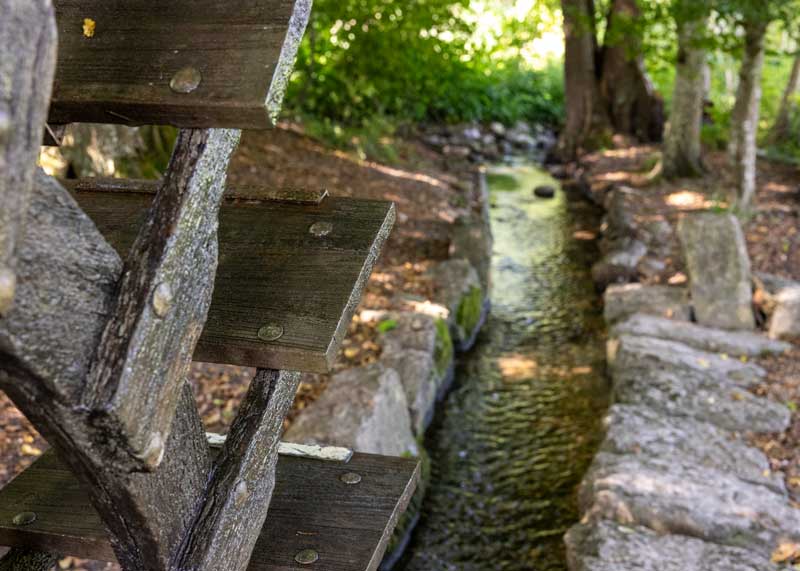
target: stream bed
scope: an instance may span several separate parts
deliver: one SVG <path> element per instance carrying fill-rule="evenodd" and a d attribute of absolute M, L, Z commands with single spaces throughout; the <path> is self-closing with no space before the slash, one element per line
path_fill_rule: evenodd
<path fill-rule="evenodd" d="M 607 383 L 605 375 L 605 338 L 601 302 L 591 280 L 590 267 L 598 255 L 595 238 L 601 216 L 595 206 L 559 191 L 552 200 L 533 196 L 535 186 L 558 184 L 543 171 L 532 165 L 492 167 L 489 175 L 492 227 L 495 240 L 492 267 L 492 312 L 474 350 L 460 362 L 452 392 L 446 397 L 425 442 L 431 458 L 431 478 L 418 526 L 403 561 L 395 568 L 409 571 L 566 570 L 562 535 L 579 519 L 576 491 L 602 437 L 602 418 L 607 406 Z"/>

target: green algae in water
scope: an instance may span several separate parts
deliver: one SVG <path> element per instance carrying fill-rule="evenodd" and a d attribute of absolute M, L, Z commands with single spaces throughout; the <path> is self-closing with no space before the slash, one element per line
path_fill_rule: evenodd
<path fill-rule="evenodd" d="M 431 479 L 422 509 L 422 518 L 406 558 L 398 568 L 408 571 L 564 571 L 566 567 L 562 536 L 579 518 L 576 489 L 594 455 L 602 435 L 601 419 L 607 405 L 607 384 L 605 378 L 605 335 L 600 301 L 588 271 L 598 251 L 593 243 L 573 239 L 576 229 L 597 229 L 600 216 L 587 204 L 568 201 L 562 191 L 549 201 L 533 197 L 533 189 L 540 184 L 558 184 L 535 166 L 493 168 L 490 180 L 493 204 L 492 219 L 495 242 L 493 261 L 492 313 L 476 347 L 457 369 L 455 388 L 447 398 L 424 443 L 431 457 Z M 512 177 L 519 192 L 509 192 Z"/>

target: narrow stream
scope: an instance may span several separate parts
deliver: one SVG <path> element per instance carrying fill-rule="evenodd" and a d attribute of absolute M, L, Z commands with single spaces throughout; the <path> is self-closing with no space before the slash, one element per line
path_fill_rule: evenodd
<path fill-rule="evenodd" d="M 594 289 L 588 269 L 598 254 L 593 236 L 599 224 L 597 209 L 580 200 L 569 200 L 561 190 L 550 200 L 534 197 L 534 186 L 558 183 L 534 166 L 495 167 L 489 175 L 494 239 L 492 313 L 477 346 L 458 368 L 455 388 L 447 398 L 426 441 L 432 464 L 432 478 L 419 523 L 401 570 L 416 571 L 565 570 L 563 534 L 578 518 L 576 489 L 601 439 L 601 419 L 607 405 L 604 352 L 604 332 L 599 298 Z"/>

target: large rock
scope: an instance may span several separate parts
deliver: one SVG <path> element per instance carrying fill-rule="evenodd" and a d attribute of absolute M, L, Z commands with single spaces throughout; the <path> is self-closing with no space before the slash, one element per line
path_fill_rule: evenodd
<path fill-rule="evenodd" d="M 740 356 L 754 357 L 769 354 L 782 353 L 792 348 L 790 344 L 776 341 L 752 332 L 714 329 L 687 322 L 680 322 L 660 317 L 641 314 L 637 314 L 613 327 L 611 334 L 613 338 L 625 335 L 633 337 L 648 337 L 676 341 L 700 350 L 739 357 Z"/>
<path fill-rule="evenodd" d="M 366 453 L 394 456 L 417 453 L 417 446 L 411 430 L 411 424 L 405 392 L 397 372 L 378 364 L 351 369 L 335 375 L 319 399 L 303 410 L 284 435 L 285 441 L 294 443 L 341 446 Z"/>
<path fill-rule="evenodd" d="M 467 259 L 451 259 L 435 265 L 431 271 L 431 275 L 434 289 L 434 301 L 448 309 L 448 320 L 454 345 L 459 351 L 465 351 L 471 348 L 484 321 L 488 312 L 488 302 L 478 274 Z"/>
<path fill-rule="evenodd" d="M 754 395 L 719 377 L 688 374 L 684 371 L 661 370 L 645 374 L 631 372 L 616 375 L 614 379 L 614 397 L 616 402 L 647 407 L 663 415 L 679 419 L 689 418 L 710 423 L 728 431 L 761 433 L 782 432 L 788 428 L 790 421 L 790 410 L 783 405 Z"/>
<path fill-rule="evenodd" d="M 611 286 L 605 292 L 604 298 L 605 308 L 604 312 L 605 320 L 610 324 L 623 320 L 636 313 L 640 313 L 687 321 L 691 319 L 691 311 L 687 291 L 683 288 L 667 286 L 649 286 L 638 284 L 632 284 Z"/>
<path fill-rule="evenodd" d="M 726 329 L 753 329 L 755 325 L 752 303 L 751 269 L 744 236 L 739 222 L 733 215 L 704 212 L 687 215 L 679 222 L 678 231 L 690 280 L 691 297 L 696 319 L 700 324 Z"/>
<path fill-rule="evenodd" d="M 731 473 L 699 466 L 692 459 L 681 461 L 680 457 L 663 460 L 601 453 L 596 458 L 581 487 L 580 498 L 589 520 L 608 519 L 627 526 L 645 526 L 657 532 L 685 535 L 719 544 L 750 549 L 768 558 L 783 541 L 800 542 L 800 510 L 790 507 L 786 497 L 760 485 L 742 481 Z"/>
<path fill-rule="evenodd" d="M 663 371 L 695 377 L 708 378 L 712 380 L 729 381 L 744 388 L 763 379 L 766 374 L 763 368 L 748 362 L 696 349 L 682 343 L 661 339 L 629 335 L 623 335 L 609 342 L 609 353 L 608 358 L 615 375 L 620 373 L 644 376 L 657 371 Z"/>
<path fill-rule="evenodd" d="M 775 296 L 775 308 L 770 320 L 769 329 L 769 336 L 774 339 L 794 339 L 800 337 L 800 286 L 794 286 L 781 289 Z"/>
<path fill-rule="evenodd" d="M 422 435 L 432 419 L 435 409 L 438 394 L 444 378 L 437 374 L 433 353 L 411 349 L 407 349 L 403 351 L 382 356 L 381 363 L 397 372 L 403 386 L 408 404 L 412 427 L 414 434 L 418 436 Z"/>
<path fill-rule="evenodd" d="M 380 336 L 383 349 L 380 361 L 384 365 L 397 371 L 405 392 L 414 433 L 418 436 L 422 435 L 432 419 L 438 397 L 443 394 L 452 376 L 454 353 L 448 325 L 445 321 L 425 314 L 413 313 L 387 314 L 386 322 L 390 324 L 389 329 Z"/>
<path fill-rule="evenodd" d="M 743 481 L 765 486 L 780 494 L 787 494 L 782 475 L 773 473 L 766 457 L 760 450 L 750 446 L 732 434 L 709 423 L 682 417 L 672 417 L 643 406 L 616 404 L 610 410 L 605 420 L 607 431 L 606 439 L 601 446 L 601 451 L 612 454 L 637 456 L 674 462 L 690 462 L 702 467 L 720 470 L 734 475 Z"/>
<path fill-rule="evenodd" d="M 570 529 L 565 538 L 569 571 L 778 571 L 778 567 L 772 563 L 768 557 L 745 549 L 719 545 L 680 535 L 661 535 L 642 527 L 631 528 L 612 522 L 603 521 L 591 524 L 579 524 Z"/>
<path fill-rule="evenodd" d="M 400 353 L 407 349 L 412 349 L 432 354 L 436 350 L 437 338 L 437 328 L 436 323 L 438 318 L 427 314 L 410 312 L 403 313 L 387 313 L 383 315 L 383 332 L 379 339 L 383 348 L 383 353 Z"/>

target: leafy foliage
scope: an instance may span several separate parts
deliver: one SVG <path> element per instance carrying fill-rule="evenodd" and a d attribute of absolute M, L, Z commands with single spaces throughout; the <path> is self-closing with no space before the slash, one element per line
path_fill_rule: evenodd
<path fill-rule="evenodd" d="M 330 125 L 361 126 L 379 116 L 397 120 L 450 122 L 498 120 L 507 123 L 522 119 L 557 123 L 561 115 L 562 88 L 557 65 L 540 72 L 526 66 L 519 54 L 519 45 L 535 33 L 534 22 L 508 18 L 502 23 L 506 33 L 499 33 L 490 47 L 475 41 L 475 31 L 479 23 L 467 17 L 471 0 L 418 0 L 414 2 L 399 2 L 391 0 L 317 0 L 308 32 L 300 53 L 288 100 L 292 112 L 326 121 Z M 533 9 L 531 18 L 540 13 Z"/>

